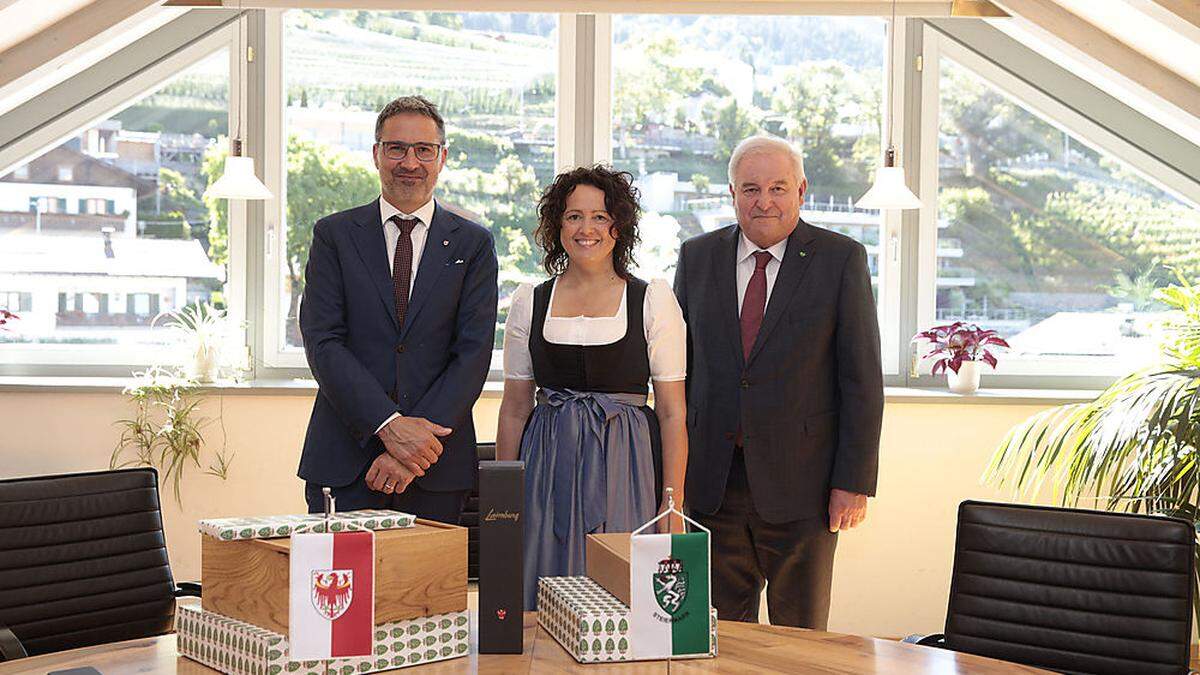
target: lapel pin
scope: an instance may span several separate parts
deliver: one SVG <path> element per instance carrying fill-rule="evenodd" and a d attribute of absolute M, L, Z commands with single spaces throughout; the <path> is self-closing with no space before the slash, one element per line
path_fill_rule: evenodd
<path fill-rule="evenodd" d="M 449 241 L 444 239 L 443 244 L 444 247 L 449 245 Z"/>
<path fill-rule="evenodd" d="M 800 258 L 801 257 L 806 257 L 807 255 L 808 254 L 804 251 L 799 251 Z"/>

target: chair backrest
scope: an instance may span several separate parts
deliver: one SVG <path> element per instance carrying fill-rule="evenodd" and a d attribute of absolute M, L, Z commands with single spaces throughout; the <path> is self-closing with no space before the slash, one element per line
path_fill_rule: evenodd
<path fill-rule="evenodd" d="M 156 472 L 150 468 L 0 480 L 0 624 L 11 629 L 30 655 L 167 633 L 172 630 L 175 601 L 162 524 Z"/>
<path fill-rule="evenodd" d="M 1187 673 L 1191 632 L 1193 574 L 1196 548 L 1194 526 L 1181 519 L 1083 510 L 966 501 L 960 505 L 954 563 L 945 632 L 947 648 L 1070 673 L 1151 675 Z"/>

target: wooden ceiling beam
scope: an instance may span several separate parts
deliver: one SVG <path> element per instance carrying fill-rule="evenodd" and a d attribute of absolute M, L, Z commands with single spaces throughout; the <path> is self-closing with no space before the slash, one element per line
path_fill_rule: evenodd
<path fill-rule="evenodd" d="M 1173 15 L 1197 28 L 1200 28 L 1200 0 L 1149 0 L 1150 2 Z"/>
<path fill-rule="evenodd" d="M 1074 49 L 1142 87 L 1154 95 L 1193 116 L 1200 118 L 1200 87 L 1187 79 L 1050 0 L 995 0 L 997 4 L 1012 15 L 1024 19 L 1037 30 L 1065 43 Z"/>
<path fill-rule="evenodd" d="M 76 48 L 142 11 L 159 4 L 159 0 L 97 0 L 79 10 L 65 17 L 49 27 L 12 46 L 0 53 L 0 89 L 29 74 L 52 67 Z"/>
<path fill-rule="evenodd" d="M 614 13 L 700 13 L 854 15 L 885 16 L 891 14 L 892 4 L 889 0 L 476 0 L 469 4 L 471 11 L 492 11 Z M 164 6 L 258 9 L 280 8 L 394 10 L 399 9 L 457 11 L 463 9 L 464 3 L 451 0 L 223 0 L 166 0 Z M 952 16 L 997 17 L 1007 15 L 991 0 L 896 0 L 896 15 L 912 17 L 945 17 Z"/>

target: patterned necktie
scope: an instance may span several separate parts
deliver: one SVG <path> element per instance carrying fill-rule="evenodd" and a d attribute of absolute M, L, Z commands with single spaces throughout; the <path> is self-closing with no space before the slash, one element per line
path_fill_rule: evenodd
<path fill-rule="evenodd" d="M 748 359 L 764 317 L 767 295 L 766 267 L 772 256 L 768 251 L 758 251 L 753 254 L 755 259 L 755 268 L 745 291 L 740 317 L 740 328 L 744 359 Z"/>
<path fill-rule="evenodd" d="M 404 218 L 397 214 L 390 219 L 399 227 L 400 233 L 394 253 L 392 275 L 396 314 L 399 325 L 403 327 L 409 300 L 409 291 L 412 272 L 413 248 L 411 232 L 419 221 L 415 218 Z"/>

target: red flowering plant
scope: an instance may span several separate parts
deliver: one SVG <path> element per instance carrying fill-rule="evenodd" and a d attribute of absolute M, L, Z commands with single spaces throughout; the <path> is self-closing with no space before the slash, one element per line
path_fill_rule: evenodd
<path fill-rule="evenodd" d="M 5 327 L 5 324 L 19 319 L 20 318 L 17 314 L 13 313 L 6 309 L 0 307 L 0 330 L 11 330 Z"/>
<path fill-rule="evenodd" d="M 993 330 L 985 330 L 975 324 L 964 322 L 956 322 L 952 324 L 937 326 L 917 334 L 913 337 L 913 341 L 927 341 L 933 346 L 922 358 L 935 359 L 931 371 L 934 376 L 948 369 L 957 374 L 963 362 L 970 361 L 984 361 L 994 369 L 998 362 L 990 349 L 1009 349 L 1010 345 Z"/>

